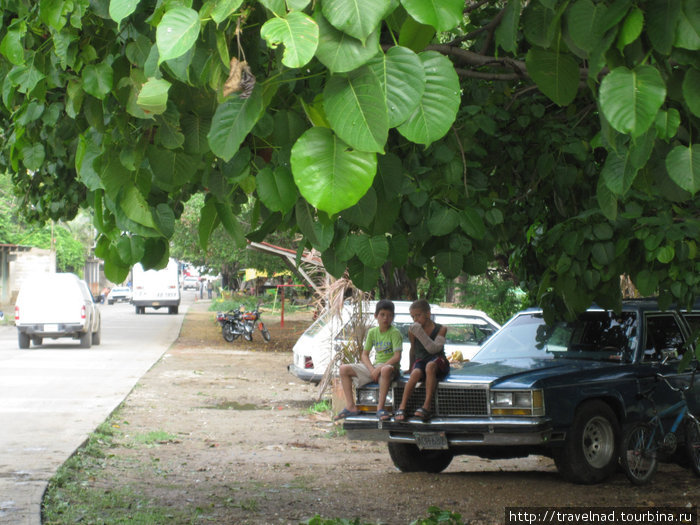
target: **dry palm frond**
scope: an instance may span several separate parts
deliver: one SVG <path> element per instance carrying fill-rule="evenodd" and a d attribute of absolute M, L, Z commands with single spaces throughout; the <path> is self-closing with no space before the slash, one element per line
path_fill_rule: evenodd
<path fill-rule="evenodd" d="M 318 398 L 321 398 L 337 372 L 339 364 L 359 362 L 367 331 L 371 325 L 371 315 L 367 315 L 367 302 L 370 298 L 369 294 L 356 289 L 347 277 L 328 282 L 318 300 L 329 312 L 331 319 L 330 323 L 337 323 L 331 330 L 332 334 L 340 333 L 339 340 L 344 342 L 339 344 L 333 338 L 329 341 L 331 357 L 322 379 L 319 384 Z M 351 307 L 350 320 L 344 324 L 343 311 L 347 306 Z"/>

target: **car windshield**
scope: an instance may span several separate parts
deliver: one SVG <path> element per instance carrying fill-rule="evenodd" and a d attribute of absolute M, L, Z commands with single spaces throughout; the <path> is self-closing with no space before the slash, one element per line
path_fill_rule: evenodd
<path fill-rule="evenodd" d="M 587 311 L 574 321 L 563 321 L 550 326 L 546 325 L 541 313 L 523 314 L 513 320 L 488 340 L 480 352 L 474 357 L 472 361 L 483 361 L 518 357 L 561 358 L 581 359 L 605 361 L 630 361 L 636 344 L 637 328 L 637 318 L 633 312 L 625 312 L 618 314 L 606 311 Z"/>

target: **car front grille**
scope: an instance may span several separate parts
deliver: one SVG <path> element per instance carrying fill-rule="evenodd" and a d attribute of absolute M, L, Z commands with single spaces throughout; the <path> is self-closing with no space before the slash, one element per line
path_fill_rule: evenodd
<path fill-rule="evenodd" d="M 434 410 L 437 416 L 488 416 L 488 390 L 484 388 L 476 388 L 464 387 L 456 388 L 443 384 L 439 384 L 434 400 Z M 409 400 L 406 410 L 408 414 L 412 414 L 419 407 L 423 405 L 425 398 L 425 384 L 419 384 L 414 391 Z M 395 408 L 399 406 L 404 390 L 405 383 L 398 383 L 393 390 L 393 396 Z"/>

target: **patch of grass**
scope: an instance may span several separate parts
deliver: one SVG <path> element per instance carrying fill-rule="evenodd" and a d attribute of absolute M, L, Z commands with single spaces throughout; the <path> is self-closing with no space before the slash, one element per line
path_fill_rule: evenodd
<path fill-rule="evenodd" d="M 345 429 L 338 425 L 334 425 L 327 433 L 322 436 L 323 437 L 331 439 L 332 438 L 345 437 L 346 433 Z"/>
<path fill-rule="evenodd" d="M 326 412 L 331 410 L 331 404 L 330 400 L 322 400 L 318 402 L 307 408 L 304 412 L 311 415 L 314 414 L 318 414 Z"/>
<path fill-rule="evenodd" d="M 203 517 L 201 509 L 184 507 L 176 508 L 158 506 L 157 502 L 143 496 L 136 486 L 132 488 L 102 489 L 96 481 L 99 472 L 110 459 L 109 449 L 115 446 L 115 438 L 121 433 L 118 420 L 113 416 L 95 430 L 81 447 L 60 467 L 55 475 L 49 482 L 42 504 L 42 524 L 47 525 L 63 525 L 67 523 L 91 523 L 109 525 L 143 525 L 161 523 L 173 523 L 190 524 L 199 523 Z M 171 434 L 161 432 L 146 440 L 162 438 Z"/>
<path fill-rule="evenodd" d="M 251 403 L 242 404 L 238 402 L 234 401 L 222 401 L 212 405 L 207 406 L 203 408 L 229 410 L 256 410 L 262 408 Z"/>
<path fill-rule="evenodd" d="M 434 506 L 428 507 L 428 516 L 425 518 L 420 518 L 411 522 L 410 525 L 456 525 L 464 525 L 461 515 L 448 510 L 444 510 Z"/>
<path fill-rule="evenodd" d="M 306 521 L 300 523 L 303 525 L 378 525 L 380 522 L 368 522 L 362 521 L 358 518 L 352 519 L 353 520 L 342 518 L 332 518 L 330 519 L 324 518 L 317 514 L 311 518 Z"/>
<path fill-rule="evenodd" d="M 150 446 L 175 442 L 178 441 L 177 436 L 162 430 L 157 430 L 155 431 L 151 431 L 145 434 L 136 434 L 132 436 L 132 440 L 138 443 Z"/>

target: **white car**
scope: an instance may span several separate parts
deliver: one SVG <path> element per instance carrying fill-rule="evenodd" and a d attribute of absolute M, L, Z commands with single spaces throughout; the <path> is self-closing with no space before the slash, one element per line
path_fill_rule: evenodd
<path fill-rule="evenodd" d="M 130 287 L 113 287 L 107 297 L 107 302 L 111 305 L 117 302 L 131 302 L 132 298 L 132 291 Z"/>
<path fill-rule="evenodd" d="M 322 379 L 330 361 L 332 353 L 332 344 L 337 350 L 347 343 L 354 321 L 351 307 L 346 305 L 340 318 L 333 318 L 328 311 L 324 311 L 317 319 L 299 338 L 293 348 L 293 363 L 288 366 L 288 371 L 304 381 L 318 382 Z M 441 307 L 433 304 L 431 308 L 432 319 L 437 323 L 447 326 L 445 352 L 448 358 L 456 351 L 461 352 L 463 360 L 468 360 L 480 350 L 482 344 L 501 327 L 484 312 L 476 310 Z M 409 367 L 409 348 L 408 329 L 413 323 L 409 313 L 410 301 L 393 301 L 395 306 L 395 315 L 393 324 L 399 329 L 403 337 L 403 348 L 401 362 L 401 369 L 406 372 Z M 376 322 L 373 315 L 376 301 L 370 301 L 362 309 L 370 325 L 375 326 Z"/>
<path fill-rule="evenodd" d="M 55 339 L 69 337 L 80 340 L 80 347 L 87 348 L 101 343 L 101 315 L 85 282 L 74 274 L 68 273 L 40 274 L 25 282 L 21 287 L 15 306 L 15 322 L 18 332 L 18 343 L 20 349 L 30 348 L 30 341 L 36 345 L 41 345 L 44 339 L 49 338 Z"/>
<path fill-rule="evenodd" d="M 193 289 L 194 291 L 198 290 L 199 284 L 199 279 L 196 277 L 186 276 L 183 280 L 183 290 Z"/>

